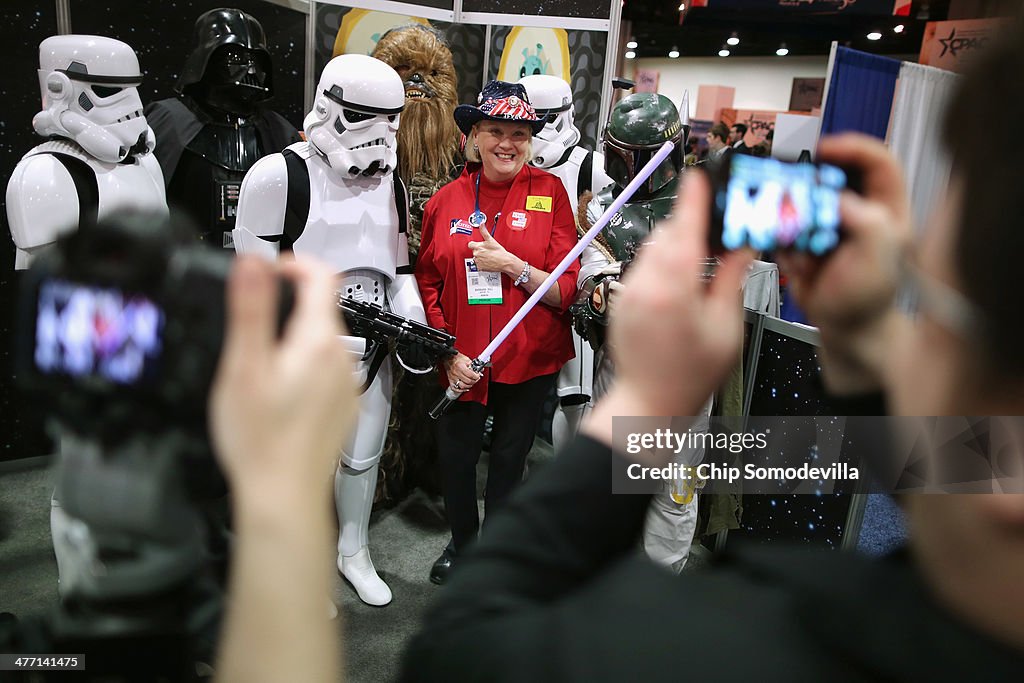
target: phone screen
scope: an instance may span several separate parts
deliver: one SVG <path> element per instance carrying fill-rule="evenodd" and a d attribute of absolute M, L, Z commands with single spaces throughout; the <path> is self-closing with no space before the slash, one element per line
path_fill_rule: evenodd
<path fill-rule="evenodd" d="M 39 372 L 49 375 L 65 375 L 77 380 L 96 378 L 123 385 L 151 385 L 158 379 L 159 375 L 165 314 L 152 300 L 140 294 L 53 279 L 43 281 L 39 288 L 34 350 L 34 363 Z"/>
<path fill-rule="evenodd" d="M 715 184 L 715 223 L 721 227 L 721 246 L 728 250 L 749 246 L 757 250 L 793 249 L 821 256 L 835 248 L 839 241 L 839 194 L 847 185 L 847 177 L 843 170 L 835 166 L 804 163 L 787 163 L 772 159 L 739 154 L 733 154 L 725 177 Z"/>

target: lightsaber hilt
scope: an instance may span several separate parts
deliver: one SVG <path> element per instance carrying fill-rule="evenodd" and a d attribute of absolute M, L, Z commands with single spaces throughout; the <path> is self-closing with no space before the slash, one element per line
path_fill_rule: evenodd
<path fill-rule="evenodd" d="M 449 385 L 446 389 L 444 394 L 429 412 L 428 414 L 431 419 L 438 420 L 446 411 L 451 403 L 455 402 L 463 392 L 459 391 L 455 391 L 453 387 Z M 481 374 L 488 363 L 480 358 L 476 358 L 471 361 L 471 367 L 477 374 Z"/>

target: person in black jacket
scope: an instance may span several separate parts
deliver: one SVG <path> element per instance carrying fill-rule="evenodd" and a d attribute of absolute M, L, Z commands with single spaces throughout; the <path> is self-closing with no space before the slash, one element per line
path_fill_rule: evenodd
<path fill-rule="evenodd" d="M 692 173 L 672 219 L 658 229 L 656 250 L 642 250 L 631 271 L 608 334 L 631 353 L 620 362 L 615 385 L 586 421 L 581 439 L 523 486 L 453 576 L 406 653 L 403 680 L 570 681 L 652 680 L 669 676 L 700 680 L 1011 680 L 1024 664 L 1024 494 L 909 496 L 906 504 L 912 535 L 908 549 L 881 560 L 775 546 L 724 555 L 714 571 L 675 578 L 636 553 L 648 496 L 611 494 L 612 473 L 633 461 L 662 465 L 653 452 L 628 456 L 613 449 L 612 417 L 693 415 L 731 366 L 742 339 L 738 283 L 745 260 L 733 253 L 708 291 L 677 273 L 696 272 L 705 247 L 710 199 L 707 180 Z M 973 141 L 992 123 L 1010 125 L 1024 113 L 1024 98 L 1014 86 L 1024 66 L 1024 31 L 1018 23 L 1010 40 L 990 49 L 963 82 L 947 116 L 947 141 L 956 162 L 945 208 L 919 245 L 911 245 L 910 209 L 899 166 L 880 142 L 853 134 L 821 141 L 820 159 L 864 171 L 864 195 L 844 194 L 841 211 L 847 237 L 828 261 L 788 258 L 791 287 L 803 310 L 821 327 L 825 387 L 868 414 L 882 414 L 884 397 L 897 415 L 1020 415 L 1024 409 L 1024 357 L 1016 347 L 1024 331 L 1013 292 L 1019 291 L 1015 260 L 998 256 L 1024 250 L 1014 186 L 1024 177 L 1024 141 L 994 158 Z M 920 308 L 912 321 L 893 304 L 900 280 L 914 283 Z M 1020 445 L 1007 456 L 1011 472 L 1024 469 Z"/>
<path fill-rule="evenodd" d="M 737 122 L 730 126 L 729 131 L 728 143 L 735 153 L 742 154 L 752 154 L 752 148 L 746 145 L 745 138 L 748 128 L 745 124 Z"/>

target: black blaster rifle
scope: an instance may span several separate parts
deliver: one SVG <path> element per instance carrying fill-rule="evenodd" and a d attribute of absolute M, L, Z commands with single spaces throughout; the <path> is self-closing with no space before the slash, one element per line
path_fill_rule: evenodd
<path fill-rule="evenodd" d="M 367 339 L 367 348 L 361 360 L 370 362 L 365 384 L 360 388 L 360 393 L 365 392 L 375 377 L 385 357 L 393 350 L 403 366 L 414 372 L 426 372 L 442 360 L 456 354 L 455 336 L 387 311 L 378 305 L 338 296 L 338 304 L 343 313 L 346 325 L 350 335 Z M 411 362 L 422 367 L 418 369 L 409 367 Z"/>

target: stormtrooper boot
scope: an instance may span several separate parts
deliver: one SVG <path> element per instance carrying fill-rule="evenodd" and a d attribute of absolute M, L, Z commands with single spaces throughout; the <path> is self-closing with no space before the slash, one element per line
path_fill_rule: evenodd
<path fill-rule="evenodd" d="M 370 469 L 358 471 L 339 465 L 335 480 L 335 500 L 340 529 L 337 565 L 340 572 L 353 587 L 362 601 L 372 606 L 385 606 L 393 600 L 391 590 L 377 574 L 371 559 L 367 545 L 369 518 L 377 479 L 378 467 L 375 463 Z"/>

